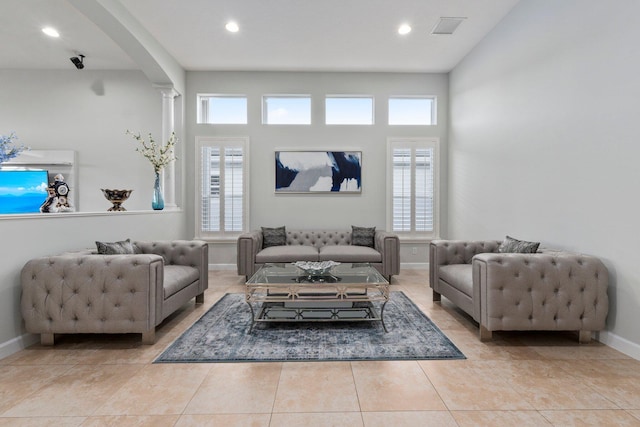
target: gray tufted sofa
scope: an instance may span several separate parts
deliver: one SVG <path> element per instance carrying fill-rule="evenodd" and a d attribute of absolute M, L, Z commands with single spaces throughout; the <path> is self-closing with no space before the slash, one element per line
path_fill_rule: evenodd
<path fill-rule="evenodd" d="M 21 309 L 27 332 L 41 334 L 42 345 L 54 345 L 54 334 L 79 333 L 142 333 L 142 343 L 151 344 L 155 343 L 155 327 L 176 310 L 195 296 L 197 304 L 204 302 L 204 292 L 208 287 L 208 246 L 204 241 L 166 241 L 134 242 L 138 253 L 125 255 L 101 255 L 88 251 L 84 251 L 34 259 L 27 262 L 21 272 L 21 284 L 22 288 Z"/>
<path fill-rule="evenodd" d="M 286 246 L 274 246 L 263 249 L 263 237 L 260 229 L 239 236 L 237 243 L 237 271 L 239 275 L 252 276 L 264 263 L 284 263 L 300 261 L 325 261 L 330 260 L 340 262 L 370 263 L 379 270 L 381 274 L 388 278 L 399 273 L 400 269 L 399 244 L 399 239 L 396 234 L 380 230 L 376 231 L 374 238 L 374 248 L 351 245 L 351 231 L 329 230 L 287 230 Z"/>
<path fill-rule="evenodd" d="M 492 331 L 509 330 L 579 331 L 579 342 L 588 342 L 591 338 L 591 332 L 604 329 L 608 308 L 608 272 L 604 264 L 596 257 L 575 253 L 543 249 L 533 254 L 511 253 L 498 253 L 499 241 L 453 241 L 441 240 L 430 243 L 430 285 L 433 290 L 433 301 L 439 301 L 442 294 L 474 318 L 479 324 L 480 340 L 491 339 Z"/>

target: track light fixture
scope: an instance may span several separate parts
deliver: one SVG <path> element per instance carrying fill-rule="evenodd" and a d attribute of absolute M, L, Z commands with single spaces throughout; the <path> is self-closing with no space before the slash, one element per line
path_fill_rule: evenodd
<path fill-rule="evenodd" d="M 85 57 L 85 55 L 79 54 L 78 56 L 69 58 L 71 61 L 75 66 L 78 70 L 83 69 L 84 67 L 83 61 Z"/>

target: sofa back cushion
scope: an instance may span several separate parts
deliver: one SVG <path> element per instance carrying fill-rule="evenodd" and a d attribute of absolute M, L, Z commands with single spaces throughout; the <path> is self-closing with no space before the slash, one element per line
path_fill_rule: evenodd
<path fill-rule="evenodd" d="M 328 245 L 351 245 L 351 232 L 344 230 L 287 230 L 287 245 L 297 245 L 312 246 L 318 249 Z"/>
<path fill-rule="evenodd" d="M 473 241 L 451 240 L 433 241 L 430 250 L 436 251 L 434 260 L 437 265 L 462 264 L 470 264 L 474 255 L 481 253 L 491 253 L 498 252 L 498 248 L 501 242 L 499 241 Z"/>

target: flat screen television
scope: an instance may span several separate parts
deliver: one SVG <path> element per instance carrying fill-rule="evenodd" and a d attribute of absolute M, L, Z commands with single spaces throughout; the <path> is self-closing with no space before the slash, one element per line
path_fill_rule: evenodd
<path fill-rule="evenodd" d="M 48 173 L 46 170 L 14 170 L 0 169 L 0 214 L 40 213 L 39 209 L 43 202 L 47 199 Z"/>

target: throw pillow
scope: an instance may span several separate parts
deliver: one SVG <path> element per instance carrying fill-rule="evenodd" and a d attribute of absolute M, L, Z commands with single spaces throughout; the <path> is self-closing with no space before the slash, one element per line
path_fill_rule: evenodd
<path fill-rule="evenodd" d="M 123 254 L 135 254 L 135 249 L 129 238 L 124 241 L 112 242 L 103 242 L 97 241 L 95 242 L 97 247 L 98 254 L 108 255 Z"/>
<path fill-rule="evenodd" d="M 531 242 L 519 240 L 511 237 L 507 235 L 504 240 L 499 247 L 499 252 L 504 253 L 536 253 L 540 244 L 539 242 Z"/>
<path fill-rule="evenodd" d="M 352 226 L 351 244 L 354 245 L 361 246 L 374 247 L 375 227 L 364 227 Z"/>
<path fill-rule="evenodd" d="M 263 248 L 274 246 L 282 246 L 286 245 L 286 233 L 285 226 L 280 227 L 272 228 L 265 227 L 261 227 L 263 236 Z"/>

